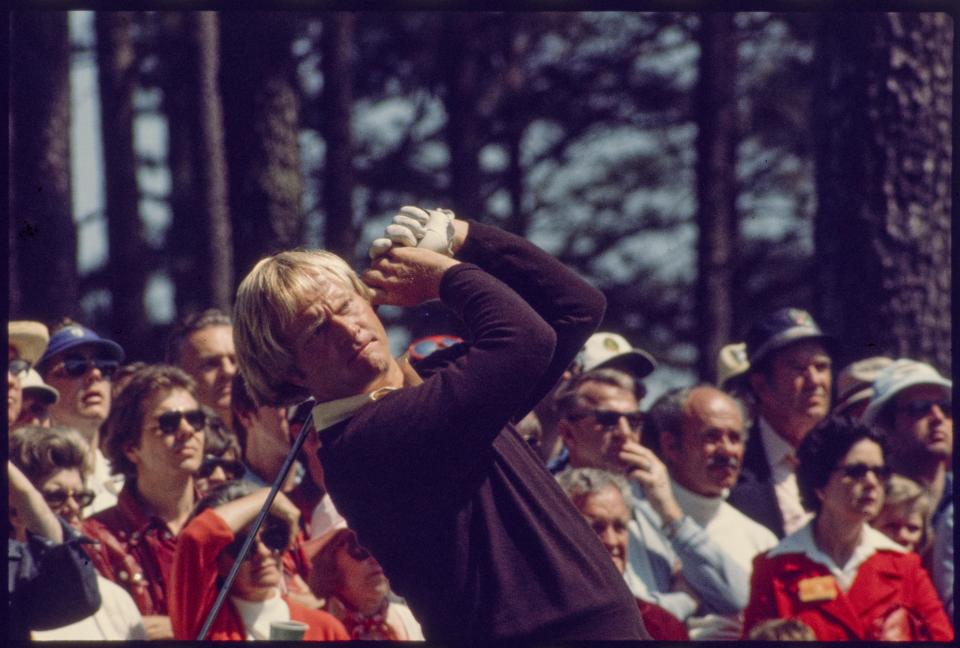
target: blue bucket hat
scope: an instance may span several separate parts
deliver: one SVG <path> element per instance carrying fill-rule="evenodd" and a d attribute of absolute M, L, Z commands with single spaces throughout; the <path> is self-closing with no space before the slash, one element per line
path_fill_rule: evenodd
<path fill-rule="evenodd" d="M 94 346 L 98 352 L 103 354 L 105 358 L 122 362 L 125 356 L 124 349 L 114 341 L 103 338 L 92 330 L 78 324 L 70 324 L 52 334 L 45 352 L 37 364 L 38 369 L 42 372 L 49 361 L 54 357 L 60 355 L 69 350 L 81 346 Z"/>
<path fill-rule="evenodd" d="M 803 340 L 819 340 L 832 353 L 835 340 L 831 336 L 824 334 L 810 314 L 805 310 L 794 308 L 783 308 L 772 312 L 760 319 L 751 327 L 746 336 L 746 348 L 749 365 L 754 367 L 773 351 Z"/>

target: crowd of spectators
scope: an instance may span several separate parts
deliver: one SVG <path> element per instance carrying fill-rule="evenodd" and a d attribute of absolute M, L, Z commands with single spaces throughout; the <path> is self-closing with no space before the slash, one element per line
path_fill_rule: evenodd
<path fill-rule="evenodd" d="M 836 372 L 837 343 L 804 310 L 784 307 L 757 320 L 742 341 L 731 341 L 717 356 L 717 383 L 675 386 L 644 410 L 645 380 L 657 367 L 653 356 L 612 331 L 594 332 L 505 433 L 518 440 L 511 448 L 540 498 L 568 497 L 542 510 L 564 516 L 555 527 L 578 527 L 555 542 L 608 555 L 653 640 L 953 640 L 953 574 L 952 381 L 927 363 L 907 358 L 865 357 Z M 8 322 L 8 468 L 11 637 L 39 639 L 196 639 L 301 429 L 322 407 L 300 392 L 295 402 L 259 404 L 265 388 L 238 364 L 232 316 L 212 309 L 182 319 L 169 338 L 162 363 L 146 364 L 111 340 L 77 322 Z M 363 483 L 381 469 L 346 470 L 315 431 L 308 435 L 235 576 L 206 637 L 212 640 L 268 640 L 273 622 L 301 622 L 308 640 L 420 640 L 446 626 L 413 590 L 406 562 L 396 592 L 390 587 L 397 553 L 389 544 L 390 526 L 371 534 L 378 518 L 338 504 L 335 492 L 374 490 Z M 401 364 L 405 384 L 420 385 L 444 362 L 457 362 L 475 340 L 438 331 L 411 344 Z M 393 511 L 399 493 L 380 492 L 383 520 L 403 519 L 405 537 L 416 537 L 417 516 L 435 515 L 432 501 Z M 447 489 L 419 458 L 425 482 L 415 493 L 448 508 L 463 485 L 446 473 Z M 480 246 L 509 245 L 473 224 Z M 474 480 L 470 462 L 484 452 L 475 448 L 463 462 L 463 481 Z M 426 582 L 452 565 L 437 564 L 421 575 Z M 502 593 L 506 602 L 522 605 L 523 590 Z M 498 561 L 498 553 L 485 547 L 475 560 Z M 480 420 L 489 405 L 462 414 Z M 375 537 L 376 555 L 360 542 Z M 591 552 L 583 568 L 599 569 Z M 475 588 L 501 586 L 478 579 Z M 407 472 L 395 488 L 407 488 Z"/>

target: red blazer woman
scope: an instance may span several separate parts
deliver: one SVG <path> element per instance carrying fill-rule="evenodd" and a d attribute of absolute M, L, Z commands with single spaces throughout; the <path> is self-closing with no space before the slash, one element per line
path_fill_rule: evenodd
<path fill-rule="evenodd" d="M 750 600 L 745 611 L 744 638 L 757 623 L 773 618 L 796 618 L 811 627 L 820 641 L 878 640 L 951 641 L 954 637 L 953 629 L 927 573 L 921 566 L 920 557 L 891 543 L 879 548 L 859 566 L 854 581 L 845 593 L 828 568 L 810 558 L 802 551 L 778 552 L 779 547 L 754 558 Z"/>
<path fill-rule="evenodd" d="M 169 597 L 170 616 L 175 639 L 195 640 L 206 616 L 212 608 L 218 592 L 216 560 L 220 552 L 233 541 L 235 535 L 213 510 L 206 510 L 193 519 L 182 531 L 173 563 Z M 308 629 L 304 637 L 304 641 L 346 641 L 350 638 L 341 622 L 326 612 L 304 608 L 283 597 L 290 611 L 290 619 L 308 624 Z M 244 641 L 246 636 L 246 630 L 239 612 L 228 598 L 218 613 L 207 636 L 208 641 Z"/>

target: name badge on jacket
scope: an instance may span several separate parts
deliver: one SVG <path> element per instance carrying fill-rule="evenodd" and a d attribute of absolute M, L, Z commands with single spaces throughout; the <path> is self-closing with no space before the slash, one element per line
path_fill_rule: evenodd
<path fill-rule="evenodd" d="M 805 602 L 826 601 L 833 600 L 838 596 L 836 583 L 833 576 L 827 575 L 828 576 L 811 577 L 800 580 L 798 584 L 798 592 L 800 601 Z"/>

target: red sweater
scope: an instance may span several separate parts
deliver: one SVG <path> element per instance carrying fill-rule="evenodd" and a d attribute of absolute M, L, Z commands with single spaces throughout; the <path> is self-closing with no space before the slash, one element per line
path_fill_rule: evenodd
<path fill-rule="evenodd" d="M 854 581 L 847 592 L 841 591 L 827 568 L 800 553 L 788 553 L 769 558 L 766 553 L 755 558 L 751 582 L 750 600 L 745 611 L 744 638 L 759 622 L 774 618 L 795 618 L 810 626 L 820 641 L 880 640 L 892 630 L 901 632 L 904 640 L 951 641 L 955 634 L 927 573 L 922 567 L 916 554 L 879 550 L 859 567 Z"/>
<path fill-rule="evenodd" d="M 216 562 L 221 551 L 234 540 L 234 535 L 224 521 L 212 510 L 208 509 L 192 520 L 181 532 L 174 557 L 168 592 L 168 603 L 174 638 L 182 640 L 195 640 L 218 594 L 217 580 L 218 572 Z M 341 622 L 331 615 L 322 611 L 307 609 L 284 598 L 290 610 L 291 619 L 309 625 L 303 640 L 312 641 L 349 640 L 349 636 Z M 227 598 L 213 623 L 206 640 L 223 641 L 242 641 L 247 637 L 243 622 L 233 603 Z"/>

